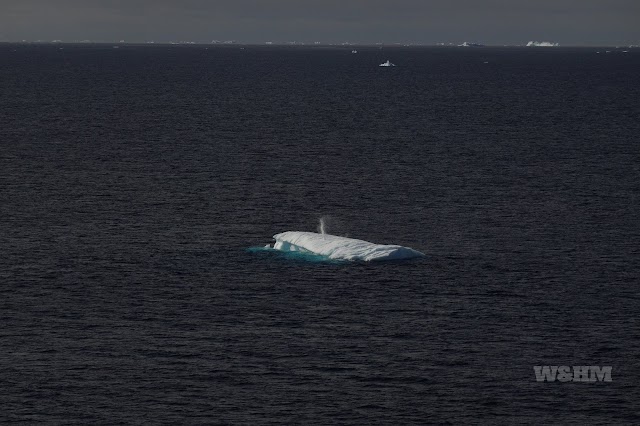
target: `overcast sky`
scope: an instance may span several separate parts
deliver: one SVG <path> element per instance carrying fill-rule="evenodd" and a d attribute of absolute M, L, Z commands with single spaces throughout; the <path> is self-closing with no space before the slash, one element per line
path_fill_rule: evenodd
<path fill-rule="evenodd" d="M 0 41 L 41 40 L 59 39 L 66 41 L 89 39 L 96 41 L 185 41 L 208 42 L 212 40 L 235 40 L 239 42 L 290 41 L 337 43 L 346 41 L 365 43 L 425 43 L 469 41 L 490 44 L 522 44 L 530 40 L 558 42 L 565 45 L 588 44 L 640 44 L 640 0 L 179 0 L 0 0 Z"/>

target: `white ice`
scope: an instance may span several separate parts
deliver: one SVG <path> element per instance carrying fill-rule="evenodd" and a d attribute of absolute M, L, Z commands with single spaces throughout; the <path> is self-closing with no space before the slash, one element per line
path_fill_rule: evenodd
<path fill-rule="evenodd" d="M 527 43 L 527 47 L 555 47 L 559 46 L 559 43 L 545 42 L 547 41 L 540 42 L 534 41 L 530 41 Z"/>
<path fill-rule="evenodd" d="M 366 261 L 387 260 L 399 260 L 426 256 L 422 253 L 410 248 L 397 245 L 380 245 L 361 240 L 326 234 L 322 234 L 311 232 L 290 231 L 274 235 L 275 243 L 273 248 L 282 251 L 296 251 L 309 252 L 327 257 L 334 260 Z"/>

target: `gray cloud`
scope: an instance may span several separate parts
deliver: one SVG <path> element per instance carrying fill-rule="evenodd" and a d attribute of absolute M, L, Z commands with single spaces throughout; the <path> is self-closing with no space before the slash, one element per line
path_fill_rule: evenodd
<path fill-rule="evenodd" d="M 568 44 L 613 44 L 636 43 L 640 42 L 640 2 L 633 0 L 541 0 L 537 1 L 477 0 L 272 0 L 184 0 L 180 1 L 158 0 L 3 0 L 0 6 L 0 32 L 6 40 L 60 39 L 67 40 L 89 39 L 109 41 L 122 39 L 142 41 L 154 39 L 158 41 L 181 40 L 208 41 L 212 39 L 233 39 L 250 42 L 291 40 L 337 42 L 348 40 L 362 42 L 409 42 L 432 43 L 438 41 L 476 41 L 494 44 L 522 43 L 532 39 L 546 39 Z"/>

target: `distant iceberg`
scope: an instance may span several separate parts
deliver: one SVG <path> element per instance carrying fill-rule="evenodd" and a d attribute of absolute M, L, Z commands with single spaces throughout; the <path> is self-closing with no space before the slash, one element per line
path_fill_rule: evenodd
<path fill-rule="evenodd" d="M 396 65 L 392 63 L 388 60 L 387 61 L 379 65 L 381 67 L 392 67 L 396 66 Z"/>
<path fill-rule="evenodd" d="M 303 252 L 323 256 L 331 260 L 366 261 L 399 260 L 424 257 L 423 253 L 410 248 L 397 245 L 380 245 L 361 240 L 320 233 L 293 231 L 289 231 L 274 235 L 275 243 L 272 249 L 288 252 Z"/>
<path fill-rule="evenodd" d="M 555 47 L 559 46 L 559 43 L 547 42 L 545 42 L 529 41 L 526 46 L 529 47 Z"/>

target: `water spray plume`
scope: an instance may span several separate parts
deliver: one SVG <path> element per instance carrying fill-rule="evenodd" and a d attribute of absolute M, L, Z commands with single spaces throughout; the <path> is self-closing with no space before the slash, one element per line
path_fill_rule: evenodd
<path fill-rule="evenodd" d="M 324 216 L 319 219 L 319 233 L 324 235 L 325 234 L 326 234 L 327 228 Z"/>

